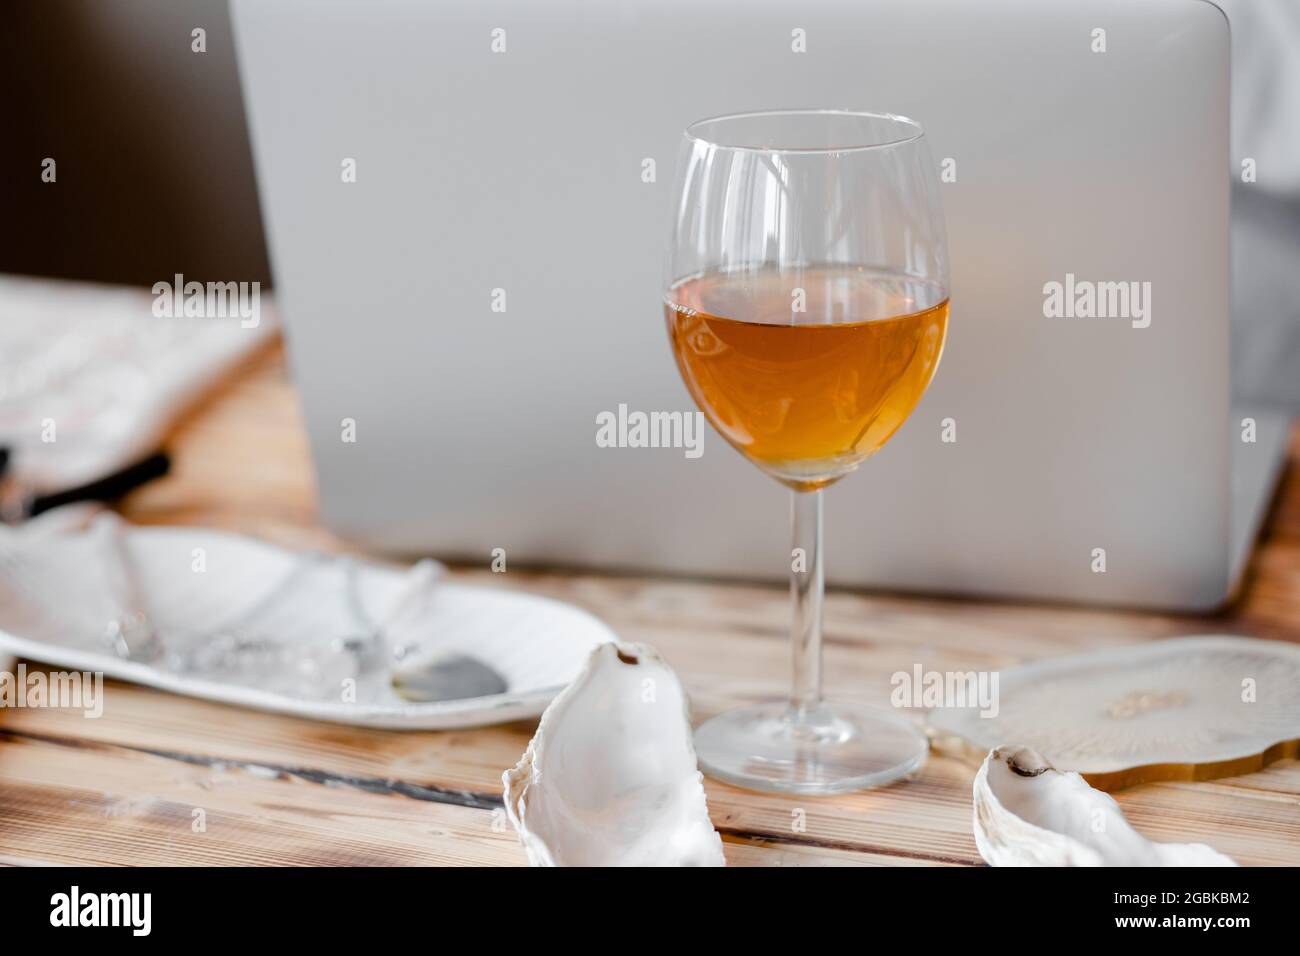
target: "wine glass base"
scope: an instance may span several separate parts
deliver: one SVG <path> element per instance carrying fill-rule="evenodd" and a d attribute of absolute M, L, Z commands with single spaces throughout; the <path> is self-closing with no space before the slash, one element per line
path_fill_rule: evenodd
<path fill-rule="evenodd" d="M 781 701 L 729 711 L 702 723 L 695 733 L 695 746 L 702 771 L 722 781 L 753 790 L 815 795 L 849 792 L 884 785 L 917 771 L 925 761 L 929 743 L 921 732 L 900 715 L 848 704 L 822 705 L 812 710 L 798 711 Z"/>

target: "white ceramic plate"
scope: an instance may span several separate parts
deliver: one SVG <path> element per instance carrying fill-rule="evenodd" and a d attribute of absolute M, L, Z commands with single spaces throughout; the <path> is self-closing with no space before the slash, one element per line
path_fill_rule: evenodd
<path fill-rule="evenodd" d="M 593 646 L 617 638 L 609 627 L 585 611 L 551 599 L 436 579 L 429 584 L 428 604 L 410 617 L 401 636 L 417 638 L 423 655 L 449 650 L 471 655 L 503 675 L 509 689 L 498 695 L 423 703 L 410 702 L 393 693 L 383 668 L 355 680 L 353 702 L 329 687 L 308 696 L 178 672 L 117 657 L 104 637 L 108 621 L 128 610 L 112 535 L 120 529 L 140 599 L 165 644 L 196 646 L 276 592 L 280 596 L 257 616 L 256 632 L 304 647 L 304 655 L 357 630 L 348 596 L 346 559 L 319 557 L 286 588 L 285 581 L 302 559 L 299 554 L 243 536 L 197 528 L 124 528 L 115 516 L 102 513 L 84 528 L 39 533 L 0 528 L 0 651 L 68 670 L 89 671 L 190 696 L 326 721 L 398 729 L 440 729 L 497 723 L 536 716 L 579 671 Z M 354 560 L 355 596 L 369 619 L 376 619 L 407 581 L 404 571 Z"/>

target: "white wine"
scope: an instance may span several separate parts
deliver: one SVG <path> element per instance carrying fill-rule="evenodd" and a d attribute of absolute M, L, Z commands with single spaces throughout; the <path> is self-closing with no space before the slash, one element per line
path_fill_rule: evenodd
<path fill-rule="evenodd" d="M 764 470 L 800 491 L 823 487 L 851 471 L 883 445 L 910 415 L 934 376 L 945 340 L 949 305 L 927 285 L 902 277 L 846 267 L 810 269 L 797 273 L 714 273 L 677 283 L 666 296 L 665 311 L 673 349 L 683 379 L 701 409 L 729 442 Z"/>

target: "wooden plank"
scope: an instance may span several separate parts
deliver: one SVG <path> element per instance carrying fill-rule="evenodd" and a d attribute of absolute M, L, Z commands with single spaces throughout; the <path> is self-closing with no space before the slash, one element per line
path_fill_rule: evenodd
<path fill-rule="evenodd" d="M 424 799 L 396 790 L 379 792 L 337 780 L 317 781 L 264 766 L 190 760 L 121 750 L 110 745 L 32 739 L 0 732 L 0 808 L 1 865 L 525 865 L 526 858 L 502 812 Z M 728 835 L 724 847 L 729 864 L 749 866 L 891 865 L 895 856 Z"/>
<path fill-rule="evenodd" d="M 10 741 L 57 746 L 127 747 L 145 756 L 223 766 L 246 766 L 258 772 L 331 786 L 392 790 L 459 806 L 490 807 L 499 799 L 501 772 L 517 760 L 533 730 L 531 722 L 441 733 L 408 733 L 323 724 L 178 697 L 160 705 L 156 691 L 111 681 L 107 686 L 104 716 L 94 721 L 72 711 L 18 709 L 5 713 L 1 735 Z M 709 780 L 706 784 L 712 816 L 720 831 L 739 840 L 770 838 L 840 851 L 854 850 L 909 863 L 979 863 L 970 828 L 972 766 L 952 758 L 933 757 L 912 781 L 876 791 L 813 800 L 747 792 Z M 1257 774 L 1200 784 L 1166 784 L 1135 788 L 1116 795 L 1136 824 L 1155 839 L 1209 842 L 1246 862 L 1300 865 L 1299 763 L 1289 760 Z M 166 722 L 158 720 L 160 707 L 165 706 Z"/>
<path fill-rule="evenodd" d="M 0 738 L 0 808 L 0 843 L 6 856 L 50 862 L 101 865 L 465 865 L 518 865 L 526 861 L 512 831 L 494 824 L 491 811 L 367 791 L 342 785 L 327 786 L 271 770 L 183 760 L 81 743 L 57 743 L 5 735 Z M 196 810 L 201 812 L 205 829 L 195 833 Z"/>

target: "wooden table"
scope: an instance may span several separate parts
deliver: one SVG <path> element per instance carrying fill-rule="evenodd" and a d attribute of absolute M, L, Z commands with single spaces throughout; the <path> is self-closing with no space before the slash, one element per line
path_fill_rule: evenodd
<path fill-rule="evenodd" d="M 104 716 L 96 721 L 59 710 L 0 710 L 0 862 L 119 864 L 524 864 L 525 856 L 499 810 L 501 772 L 516 761 L 534 730 L 532 722 L 483 729 L 412 733 L 357 729 L 249 711 L 110 682 Z M 834 591 L 825 604 L 828 689 L 850 690 L 921 661 L 928 670 L 988 669 L 1077 650 L 1205 630 L 1300 640 L 1300 438 L 1293 434 L 1289 472 L 1253 561 L 1244 597 L 1227 614 L 1200 618 L 1002 603 L 927 599 Z M 343 548 L 317 525 L 313 479 L 297 402 L 278 345 L 251 359 L 227 387 L 180 423 L 171 444 L 174 474 L 132 496 L 121 509 L 134 522 L 199 524 L 237 529 L 290 545 Z M 934 756 L 915 779 L 879 790 L 831 798 L 759 795 L 708 780 L 708 803 L 731 865 L 980 865 L 970 826 L 973 767 L 955 758 Z M 485 568 L 456 568 L 458 579 L 554 596 L 594 611 L 628 639 L 656 644 L 696 697 L 709 705 L 781 691 L 787 676 L 787 595 L 784 588 L 516 570 L 494 575 Z M 1203 841 L 1247 864 L 1300 864 L 1300 760 L 1283 760 L 1258 773 L 1207 782 L 1146 784 L 1116 794 L 1134 826 L 1159 841 Z M 800 809 L 807 827 L 795 832 Z"/>

